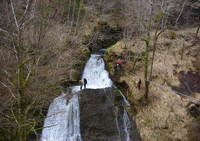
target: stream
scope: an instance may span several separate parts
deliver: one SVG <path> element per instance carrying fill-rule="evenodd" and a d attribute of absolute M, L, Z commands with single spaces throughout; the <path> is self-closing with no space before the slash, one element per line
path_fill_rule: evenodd
<path fill-rule="evenodd" d="M 70 91 L 64 92 L 58 97 L 54 99 L 49 108 L 47 115 L 45 119 L 41 137 L 40 136 L 40 141 L 125 141 L 140 140 L 140 138 L 134 130 L 135 124 L 129 117 L 124 107 L 125 106 L 129 106 L 129 104 L 125 97 L 113 84 L 109 77 L 109 73 L 105 69 L 105 64 L 103 58 L 98 54 L 92 54 L 86 64 L 82 75 L 82 79 L 85 78 L 87 79 L 87 88 L 81 91 L 80 90 L 80 86 L 72 86 Z M 116 95 L 121 98 L 118 102 L 118 106 L 114 105 Z"/>

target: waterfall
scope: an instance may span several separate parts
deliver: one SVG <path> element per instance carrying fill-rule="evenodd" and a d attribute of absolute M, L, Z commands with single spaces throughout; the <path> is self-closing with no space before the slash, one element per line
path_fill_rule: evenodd
<path fill-rule="evenodd" d="M 126 111 L 124 109 L 123 119 L 124 123 L 124 127 L 126 138 L 125 136 L 126 140 L 127 141 L 131 141 L 130 138 L 130 131 L 131 127 L 130 124 L 130 120 Z"/>
<path fill-rule="evenodd" d="M 86 64 L 83 72 L 82 79 L 84 78 L 87 79 L 87 85 L 86 87 L 90 89 L 97 89 L 111 87 L 113 83 L 109 77 L 109 73 L 105 70 L 105 65 L 104 61 L 101 56 L 102 55 L 96 54 L 92 54 L 90 58 L 89 59 Z M 81 91 L 80 90 L 80 86 L 74 86 L 73 88 L 72 86 L 72 91 L 75 92 Z"/>
<path fill-rule="evenodd" d="M 80 115 L 79 106 L 78 95 L 74 93 L 79 92 L 80 90 L 80 86 L 75 86 L 71 88 L 74 95 L 68 102 L 66 96 L 69 94 L 63 94 L 60 96 L 54 99 L 53 103 L 49 106 L 49 110 L 48 111 L 47 116 L 44 122 L 44 127 L 40 141 L 81 141 L 80 128 L 80 120 L 79 113 Z M 90 88 L 93 89 L 111 87 L 112 85 L 112 81 L 110 80 L 108 72 L 105 69 L 105 64 L 103 60 L 100 55 L 94 54 L 92 54 L 90 58 L 86 64 L 85 68 L 83 72 L 82 79 L 86 78 L 88 83 L 86 88 Z"/>
<path fill-rule="evenodd" d="M 107 71 L 105 69 L 105 65 L 104 61 L 101 57 L 101 56 L 97 54 L 92 54 L 90 58 L 86 64 L 85 69 L 84 69 L 82 78 L 86 78 L 88 81 L 87 88 L 95 89 L 99 88 L 103 88 L 110 87 L 112 86 L 112 82 Z"/>
<path fill-rule="evenodd" d="M 78 95 L 73 95 L 71 99 L 68 102 L 66 99 L 66 94 L 62 94 L 62 95 L 54 99 L 53 103 L 51 103 L 51 104 L 48 111 L 47 116 L 44 122 L 44 127 L 40 141 L 81 141 L 80 130 L 80 123 L 79 108 Z"/>
<path fill-rule="evenodd" d="M 79 97 L 77 92 L 80 91 L 80 86 L 73 86 L 75 87 L 71 87 L 72 91 L 72 93 L 64 93 L 60 96 L 54 99 L 54 101 L 50 104 L 47 116 L 44 122 L 44 126 L 40 140 L 41 141 L 82 141 L 80 131 L 80 118 L 79 101 Z M 90 58 L 87 62 L 84 69 L 82 77 L 83 80 L 83 78 L 87 79 L 87 85 L 86 87 L 90 89 L 100 89 L 105 88 L 112 87 L 113 84 L 110 78 L 108 73 L 105 69 L 105 64 L 103 59 L 102 59 L 100 55 L 96 54 L 92 54 Z M 125 111 L 121 115 L 121 124 L 123 132 L 123 137 L 125 137 L 125 141 L 130 141 L 129 132 L 130 120 L 126 111 L 122 110 Z M 124 97 L 124 102 L 127 106 L 129 104 L 128 102 L 125 98 L 122 93 L 120 94 Z M 71 95 L 71 99 L 67 100 L 67 98 L 70 94 Z"/>

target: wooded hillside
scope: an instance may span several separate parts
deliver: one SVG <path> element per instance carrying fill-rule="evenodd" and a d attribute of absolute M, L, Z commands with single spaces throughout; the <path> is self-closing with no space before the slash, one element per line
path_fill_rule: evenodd
<path fill-rule="evenodd" d="M 120 40 L 126 41 L 139 38 L 146 42 L 147 46 L 156 47 L 156 42 L 160 35 L 168 29 L 172 30 L 168 35 L 172 38 L 177 35 L 172 31 L 182 30 L 192 27 L 195 28 L 194 36 L 199 39 L 200 17 L 200 0 L 118 0 L 1 0 L 0 3 L 0 140 L 5 141 L 15 141 L 38 140 L 42 127 L 43 122 L 48 106 L 55 97 L 60 94 L 62 88 L 62 84 L 67 81 L 78 81 L 85 62 L 91 52 L 94 52 L 102 48 L 107 48 L 115 44 Z M 156 32 L 155 35 L 151 35 L 152 30 Z M 148 87 L 148 82 L 145 87 Z"/>

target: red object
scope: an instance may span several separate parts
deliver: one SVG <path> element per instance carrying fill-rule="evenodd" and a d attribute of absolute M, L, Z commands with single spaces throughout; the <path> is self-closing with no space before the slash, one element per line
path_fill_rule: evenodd
<path fill-rule="evenodd" d="M 117 63 L 118 64 L 122 65 L 123 64 L 122 60 L 118 60 Z"/>

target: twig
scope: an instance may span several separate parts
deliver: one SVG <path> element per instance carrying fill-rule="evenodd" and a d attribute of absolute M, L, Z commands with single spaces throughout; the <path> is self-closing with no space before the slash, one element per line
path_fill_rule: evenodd
<path fill-rule="evenodd" d="M 187 0 L 185 0 L 182 6 L 182 8 L 177 18 L 175 23 L 177 24 L 182 14 Z"/>
<path fill-rule="evenodd" d="M 0 82 L 6 89 L 7 87 L 10 92 L 13 98 L 14 96 L 15 100 L 16 98 L 14 94 L 11 89 L 12 88 L 9 88 L 6 84 L 1 81 Z"/>
<path fill-rule="evenodd" d="M 18 127 L 22 127 L 21 126 L 18 121 L 14 113 L 12 107 L 11 110 L 13 117 L 14 118 L 16 123 L 17 123 Z"/>
<path fill-rule="evenodd" d="M 8 34 L 9 35 L 11 34 L 7 31 L 1 28 L 0 27 L 0 31 L 1 31 Z"/>
<path fill-rule="evenodd" d="M 14 1 L 10 0 L 12 12 L 14 17 L 15 22 L 18 32 L 20 31 L 18 22 L 16 16 L 14 7 L 13 2 Z"/>
<path fill-rule="evenodd" d="M 27 82 L 34 68 L 33 66 L 30 71 L 29 71 L 27 76 L 25 80 Z M 37 66 L 40 60 L 40 57 L 39 57 L 36 62 L 36 64 Z"/>
<path fill-rule="evenodd" d="M 199 24 L 196 31 L 195 35 L 196 39 L 198 38 L 198 34 L 200 29 L 200 24 Z"/>
<path fill-rule="evenodd" d="M 23 29 L 27 23 L 28 24 L 34 17 L 35 16 L 31 16 L 31 17 L 22 24 L 21 25 L 22 30 Z"/>
<path fill-rule="evenodd" d="M 26 3 L 27 3 L 26 6 L 25 10 L 22 16 L 19 21 L 20 22 L 24 20 L 22 19 L 24 19 L 29 8 L 30 0 L 27 0 Z M 21 26 L 23 24 L 22 22 Z"/>
<path fill-rule="evenodd" d="M 35 134 L 38 141 L 39 141 L 39 136 L 37 132 L 33 126 L 32 129 L 34 133 Z M 35 123 L 34 121 L 34 125 L 35 127 Z"/>

